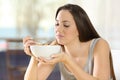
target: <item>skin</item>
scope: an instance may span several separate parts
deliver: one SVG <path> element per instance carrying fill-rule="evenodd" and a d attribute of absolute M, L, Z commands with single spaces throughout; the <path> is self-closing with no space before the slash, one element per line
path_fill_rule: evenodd
<path fill-rule="evenodd" d="M 97 43 L 95 46 L 93 55 L 94 59 L 94 64 L 93 75 L 90 75 L 83 70 L 84 67 L 86 63 L 88 56 L 89 47 L 91 42 L 91 40 L 86 42 L 80 42 L 79 37 L 78 31 L 72 15 L 71 15 L 69 11 L 65 10 L 61 10 L 58 14 L 56 20 L 55 27 L 56 37 L 57 43 L 63 46 L 64 50 L 59 54 L 53 54 L 51 57 L 53 58 L 50 60 L 48 60 L 42 57 L 38 58 L 35 58 L 30 51 L 29 46 L 37 44 L 37 43 L 33 41 L 33 40 L 29 38 L 31 37 L 27 37 L 23 39 L 23 44 L 25 44 L 25 49 L 24 47 L 26 54 L 33 56 L 32 57 L 30 63 L 25 75 L 25 80 L 46 80 L 49 75 L 53 69 L 56 63 L 60 62 L 64 63 L 64 64 L 69 71 L 75 76 L 77 80 L 109 80 L 110 74 L 110 68 L 109 53 L 110 49 L 108 44 L 105 40 L 101 38 Z"/>

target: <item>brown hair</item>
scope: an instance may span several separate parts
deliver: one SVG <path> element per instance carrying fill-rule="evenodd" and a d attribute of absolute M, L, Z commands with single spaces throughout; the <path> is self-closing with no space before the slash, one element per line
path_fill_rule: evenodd
<path fill-rule="evenodd" d="M 85 42 L 94 38 L 99 38 L 100 37 L 93 26 L 87 14 L 86 13 L 80 6 L 72 4 L 68 4 L 63 6 L 62 6 L 59 8 L 58 9 L 56 13 L 56 18 L 57 16 L 59 12 L 59 11 L 63 10 L 67 10 L 71 13 L 73 17 L 79 33 L 79 39 L 81 42 Z"/>
<path fill-rule="evenodd" d="M 116 79 L 114 71 L 113 62 L 111 52 L 110 53 L 110 64 L 111 68 L 110 66 L 111 71 L 111 75 L 113 79 L 113 80 L 117 80 Z"/>

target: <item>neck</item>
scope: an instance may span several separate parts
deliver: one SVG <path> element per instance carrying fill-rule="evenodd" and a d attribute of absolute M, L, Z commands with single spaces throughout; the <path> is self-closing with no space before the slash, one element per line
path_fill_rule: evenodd
<path fill-rule="evenodd" d="M 82 42 L 78 41 L 80 40 L 75 40 L 77 41 L 74 41 L 68 44 L 64 45 L 64 49 L 66 53 L 74 57 L 80 55 L 78 53 L 80 49 Z"/>

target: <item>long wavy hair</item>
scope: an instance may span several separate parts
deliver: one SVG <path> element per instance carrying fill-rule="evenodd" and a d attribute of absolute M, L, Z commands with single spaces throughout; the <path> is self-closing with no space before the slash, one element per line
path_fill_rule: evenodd
<path fill-rule="evenodd" d="M 91 22 L 88 16 L 84 10 L 79 6 L 74 4 L 68 4 L 64 5 L 58 8 L 58 9 L 56 13 L 55 20 L 58 14 L 61 10 L 68 10 L 72 15 L 78 30 L 79 36 L 79 40 L 82 42 L 86 42 L 95 38 L 100 38 L 99 34 L 97 32 Z M 116 80 L 114 72 L 112 59 L 111 52 L 110 50 L 110 60 L 111 74 L 112 72 L 111 76 L 112 76 L 114 80 Z"/>

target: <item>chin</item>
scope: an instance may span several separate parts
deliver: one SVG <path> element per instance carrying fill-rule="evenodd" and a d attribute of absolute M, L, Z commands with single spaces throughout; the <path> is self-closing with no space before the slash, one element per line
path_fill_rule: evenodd
<path fill-rule="evenodd" d="M 62 45 L 66 44 L 62 41 L 60 40 L 57 40 L 58 44 Z"/>

